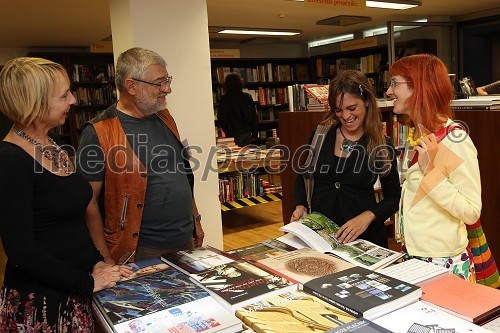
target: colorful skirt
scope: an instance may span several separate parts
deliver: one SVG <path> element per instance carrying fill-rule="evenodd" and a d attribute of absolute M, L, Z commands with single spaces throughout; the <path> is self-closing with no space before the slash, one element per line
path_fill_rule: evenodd
<path fill-rule="evenodd" d="M 16 290 L 3 286 L 0 292 L 0 332 L 17 333 L 31 332 L 50 333 L 91 333 L 95 332 L 95 328 L 91 304 L 91 296 L 68 296 L 61 300 L 60 295 L 43 295 L 32 293 L 21 293 Z"/>

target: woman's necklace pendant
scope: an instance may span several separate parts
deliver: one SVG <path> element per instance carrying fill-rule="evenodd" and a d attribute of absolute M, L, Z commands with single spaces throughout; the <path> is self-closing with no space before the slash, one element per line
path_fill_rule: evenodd
<path fill-rule="evenodd" d="M 345 138 L 344 138 L 341 145 L 341 150 L 346 152 L 349 153 L 353 151 L 354 150 L 354 146 L 356 143 L 356 142 L 349 140 Z"/>

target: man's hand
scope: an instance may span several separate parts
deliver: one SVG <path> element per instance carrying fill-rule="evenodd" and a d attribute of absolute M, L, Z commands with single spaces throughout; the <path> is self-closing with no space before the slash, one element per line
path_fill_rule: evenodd
<path fill-rule="evenodd" d="M 195 224 L 195 236 L 193 240 L 193 243 L 194 247 L 198 247 L 202 246 L 204 238 L 204 232 L 200 221 L 196 221 Z"/>

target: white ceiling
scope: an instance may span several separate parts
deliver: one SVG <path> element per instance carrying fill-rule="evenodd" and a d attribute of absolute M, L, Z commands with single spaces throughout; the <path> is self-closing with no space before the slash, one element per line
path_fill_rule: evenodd
<path fill-rule="evenodd" d="M 209 26 L 294 29 L 303 30 L 301 35 L 290 37 L 282 37 L 281 42 L 301 43 L 365 29 L 385 26 L 387 21 L 399 21 L 426 18 L 435 21 L 443 21 L 451 17 L 462 16 L 481 11 L 483 16 L 491 13 L 496 14 L 500 13 L 500 0 L 422 0 L 423 6 L 403 11 L 367 8 L 363 14 L 352 10 L 344 10 L 340 13 L 320 7 L 305 6 L 303 2 L 284 0 L 207 0 L 207 5 Z M 94 42 L 102 40 L 111 35 L 108 1 L 102 0 L 0 0 L 0 47 L 6 48 L 17 47 L 85 47 Z M 316 25 L 316 21 L 332 17 L 339 15 L 360 15 L 372 17 L 372 21 L 360 24 L 340 27 Z M 234 35 L 223 35 L 210 33 L 211 40 L 221 40 L 240 41 L 253 36 L 234 37 Z"/>

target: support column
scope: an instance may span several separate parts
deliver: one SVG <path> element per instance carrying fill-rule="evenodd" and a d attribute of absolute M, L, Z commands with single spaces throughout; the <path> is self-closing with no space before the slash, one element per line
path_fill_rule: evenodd
<path fill-rule="evenodd" d="M 173 76 L 172 93 L 167 96 L 167 105 L 177 123 L 182 140 L 187 139 L 192 148 L 193 161 L 192 165 L 195 172 L 195 196 L 199 212 L 202 214 L 202 223 L 205 233 L 204 244 L 223 249 L 221 213 L 218 198 L 218 182 L 217 163 L 210 149 L 215 149 L 215 129 L 212 96 L 210 56 L 206 0 L 110 0 L 110 10 L 114 55 L 116 59 L 120 53 L 132 47 L 141 47 L 153 50 L 166 59 L 169 75 Z"/>

